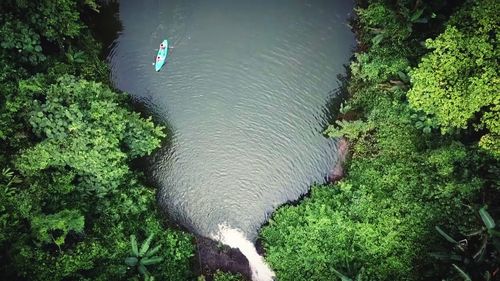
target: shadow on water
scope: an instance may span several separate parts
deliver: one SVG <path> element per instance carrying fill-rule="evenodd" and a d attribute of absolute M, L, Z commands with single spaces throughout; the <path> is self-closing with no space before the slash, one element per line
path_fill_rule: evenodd
<path fill-rule="evenodd" d="M 334 124 L 338 117 L 340 113 L 341 104 L 345 103 L 349 96 L 348 88 L 348 83 L 350 76 L 350 68 L 348 64 L 343 65 L 345 72 L 337 75 L 337 79 L 338 87 L 330 91 L 328 95 L 329 97 L 326 104 L 325 108 L 327 109 L 327 113 L 323 127 L 325 130 L 329 125 Z"/>
<path fill-rule="evenodd" d="M 86 13 L 82 14 L 82 19 L 91 30 L 94 37 L 96 39 L 102 44 L 101 57 L 105 59 L 113 48 L 113 44 L 118 37 L 123 28 L 122 24 L 119 18 L 119 1 L 115 0 L 102 0 L 98 1 L 98 11 L 94 11 L 88 8 Z"/>

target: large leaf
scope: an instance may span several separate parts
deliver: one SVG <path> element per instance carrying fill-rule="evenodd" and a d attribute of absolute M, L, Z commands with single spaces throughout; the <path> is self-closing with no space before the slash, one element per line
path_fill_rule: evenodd
<path fill-rule="evenodd" d="M 488 229 L 492 229 L 495 228 L 496 225 L 495 222 L 491 216 L 486 210 L 485 207 L 482 207 L 479 211 L 479 213 L 485 225 Z"/>
<path fill-rule="evenodd" d="M 455 254 L 444 252 L 434 252 L 430 253 L 430 256 L 439 260 L 448 261 L 453 260 L 457 261 L 461 261 L 462 260 L 461 256 Z"/>
<path fill-rule="evenodd" d="M 488 238 L 489 237 L 485 236 L 481 245 L 480 249 L 473 255 L 473 259 L 477 262 L 482 262 L 484 258 L 486 252 L 486 248 L 488 240 Z"/>
<path fill-rule="evenodd" d="M 385 35 L 384 33 L 379 33 L 381 34 L 378 34 L 372 38 L 372 42 L 375 47 L 377 45 L 384 39 Z"/>
<path fill-rule="evenodd" d="M 149 276 L 149 272 L 145 266 L 141 264 L 140 264 L 138 268 L 139 273 L 143 274 L 141 275 Z"/>
<path fill-rule="evenodd" d="M 147 251 L 147 254 L 146 252 L 145 257 L 149 257 L 152 256 L 158 252 L 161 247 L 161 245 L 159 245 L 155 247 L 149 251 Z"/>
<path fill-rule="evenodd" d="M 334 269 L 332 269 L 332 270 L 337 277 L 341 279 L 341 281 L 353 281 L 352 279 L 346 276 Z"/>
<path fill-rule="evenodd" d="M 146 257 L 141 259 L 140 263 L 144 265 L 148 265 L 160 263 L 163 259 L 162 257 L 154 256 L 152 257 Z"/>
<path fill-rule="evenodd" d="M 412 22 L 416 22 L 422 15 L 424 10 L 422 9 L 418 9 L 420 10 L 415 11 L 410 18 L 411 23 Z"/>
<path fill-rule="evenodd" d="M 439 226 L 435 226 L 436 229 L 441 236 L 442 236 L 448 241 L 455 244 L 458 244 L 458 242 L 453 238 L 443 231 Z"/>
<path fill-rule="evenodd" d="M 135 235 L 131 235 L 130 237 L 130 241 L 132 250 L 132 254 L 136 256 L 139 256 L 138 248 L 137 243 L 136 237 Z"/>
<path fill-rule="evenodd" d="M 469 275 L 456 265 L 454 264 L 451 265 L 454 267 L 454 268 L 464 280 L 465 281 L 472 281 L 472 280 Z"/>
<path fill-rule="evenodd" d="M 154 236 L 154 234 L 151 234 L 143 243 L 139 252 L 139 256 L 144 256 L 147 251 L 148 251 L 152 240 Z"/>
<path fill-rule="evenodd" d="M 138 262 L 138 259 L 135 257 L 128 257 L 125 259 L 125 263 L 130 266 L 136 266 Z"/>

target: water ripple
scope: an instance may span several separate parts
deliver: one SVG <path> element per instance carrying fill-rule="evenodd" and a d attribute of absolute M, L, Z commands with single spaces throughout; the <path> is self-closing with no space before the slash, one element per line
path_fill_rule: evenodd
<path fill-rule="evenodd" d="M 347 1 L 310 0 L 310 5 L 298 0 L 286 1 L 231 1 L 225 0 L 203 1 L 154 1 L 121 0 L 120 15 L 124 28 L 109 54 L 113 80 L 117 87 L 132 94 L 136 99 L 143 102 L 150 112 L 169 124 L 172 132 L 170 144 L 158 150 L 151 158 L 150 174 L 160 188 L 159 201 L 172 217 L 195 232 L 208 237 L 222 223 L 241 229 L 249 239 L 254 239 L 260 226 L 276 207 L 305 193 L 312 182 L 321 182 L 327 171 L 336 161 L 336 143 L 321 136 L 328 116 L 327 104 L 332 90 L 337 85 L 336 78 L 349 58 L 354 38 L 339 15 L 348 14 L 353 6 Z M 174 46 L 166 66 L 158 74 L 151 66 L 157 43 L 168 36 Z"/>

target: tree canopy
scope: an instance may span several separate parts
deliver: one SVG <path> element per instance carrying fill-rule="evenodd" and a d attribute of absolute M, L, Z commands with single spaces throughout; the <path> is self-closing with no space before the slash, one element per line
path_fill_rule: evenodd
<path fill-rule="evenodd" d="M 500 84 L 498 60 L 500 53 L 498 42 L 499 36 L 497 32 L 500 26 L 497 15 L 500 5 L 499 1 L 489 0 L 482 0 L 470 3 L 450 20 L 444 32 L 436 38 L 426 40 L 426 47 L 432 50 L 411 73 L 412 88 L 408 93 L 408 98 L 411 106 L 428 114 L 435 120 L 443 133 L 450 133 L 460 129 L 464 130 L 470 128 L 480 132 L 481 136 L 479 145 L 494 155 L 500 158 Z"/>

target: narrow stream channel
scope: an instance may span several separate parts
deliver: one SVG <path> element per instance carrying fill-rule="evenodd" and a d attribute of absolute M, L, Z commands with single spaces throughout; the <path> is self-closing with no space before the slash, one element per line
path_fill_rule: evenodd
<path fill-rule="evenodd" d="M 113 81 L 118 88 L 130 93 L 152 113 L 171 126 L 170 144 L 156 152 L 149 169 L 159 187 L 159 201 L 172 217 L 195 233 L 212 238 L 222 224 L 240 230 L 250 242 L 256 240 L 259 228 L 276 207 L 305 193 L 313 182 L 323 182 L 328 169 L 336 163 L 336 142 L 323 137 L 322 132 L 330 116 L 327 104 L 334 96 L 338 83 L 336 76 L 343 73 L 354 46 L 354 37 L 346 23 L 353 6 L 352 1 L 335 0 L 274 0 L 241 1 L 227 0 L 195 1 L 121 0 L 119 6 L 119 16 L 124 28 L 114 43 L 109 56 Z M 174 46 L 166 66 L 159 72 L 155 72 L 152 63 L 159 44 L 166 37 Z"/>

